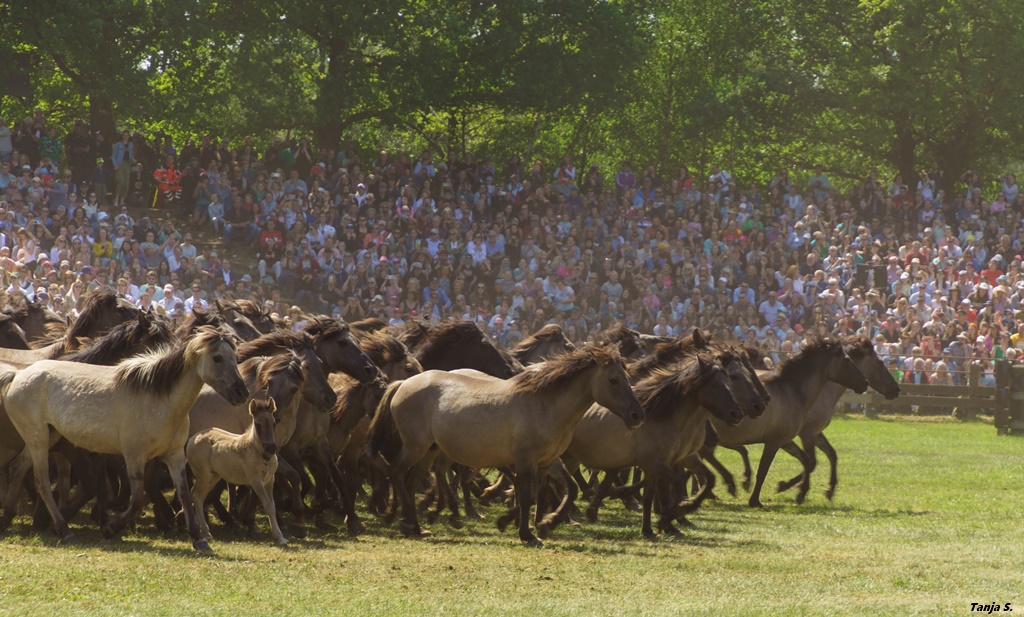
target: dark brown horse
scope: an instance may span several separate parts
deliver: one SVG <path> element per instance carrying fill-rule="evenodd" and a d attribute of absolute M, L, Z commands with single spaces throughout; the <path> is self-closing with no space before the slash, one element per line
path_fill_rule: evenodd
<path fill-rule="evenodd" d="M 533 334 L 525 338 L 511 351 L 511 355 L 524 366 L 544 361 L 566 352 L 575 350 L 575 346 L 566 338 L 560 326 L 556 324 L 547 324 Z"/>
<path fill-rule="evenodd" d="M 522 370 L 522 366 L 510 356 L 502 354 L 489 338 L 475 323 L 466 321 L 446 323 L 435 327 L 419 321 L 410 324 L 397 336 L 413 353 L 425 370 L 439 370 L 474 369 L 502 379 L 516 375 Z"/>

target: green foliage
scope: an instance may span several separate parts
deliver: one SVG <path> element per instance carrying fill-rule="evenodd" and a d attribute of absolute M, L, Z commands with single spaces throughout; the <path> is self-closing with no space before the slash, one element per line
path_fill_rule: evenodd
<path fill-rule="evenodd" d="M 210 130 L 229 135 L 301 132 L 335 147 L 342 136 L 381 137 L 380 142 L 407 149 L 472 150 L 500 159 L 515 151 L 549 161 L 568 153 L 579 161 L 615 165 L 625 157 L 641 164 L 654 161 L 703 169 L 715 161 L 751 180 L 767 181 L 781 166 L 801 171 L 821 162 L 839 183 L 863 177 L 870 169 L 907 175 L 937 159 L 951 178 L 970 168 L 996 172 L 1018 160 L 1013 148 L 1024 136 L 1024 28 L 1013 16 L 1020 9 L 1016 0 L 742 0 L 724 4 L 697 0 L 449 0 L 357 0 L 341 4 L 287 0 L 236 2 L 185 0 L 59 0 L 43 10 L 25 5 L 0 5 L 0 78 L 7 79 L 14 53 L 29 53 L 33 98 L 3 100 L 4 113 L 22 117 L 38 104 L 58 125 L 87 114 L 96 125 L 165 130 L 178 138 Z"/>

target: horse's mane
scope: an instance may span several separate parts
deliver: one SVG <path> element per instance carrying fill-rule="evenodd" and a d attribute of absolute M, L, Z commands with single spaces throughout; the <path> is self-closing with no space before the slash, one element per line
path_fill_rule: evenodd
<path fill-rule="evenodd" d="M 383 375 L 365 385 L 345 375 L 342 385 L 335 390 L 337 395 L 337 403 L 331 411 L 332 418 L 337 422 L 343 418 L 346 410 L 357 408 L 361 409 L 365 412 L 373 413 L 389 384 Z M 364 398 L 359 397 L 371 397 L 369 402 Z"/>
<path fill-rule="evenodd" d="M 509 379 L 513 392 L 532 393 L 542 393 L 555 389 L 581 372 L 590 368 L 599 362 L 621 362 L 620 355 L 614 346 L 603 347 L 593 346 L 588 347 L 563 354 L 553 359 L 527 367 L 523 372 Z"/>
<path fill-rule="evenodd" d="M 234 302 L 245 316 L 270 317 L 270 312 L 261 304 L 249 299 L 241 299 Z"/>
<path fill-rule="evenodd" d="M 57 342 L 63 343 L 54 351 L 58 355 L 79 349 L 79 340 L 87 336 L 87 332 L 95 328 L 104 311 L 115 310 L 123 305 L 112 287 L 104 285 L 88 291 L 83 298 L 83 308 L 76 319 L 67 327 L 60 326 L 52 322 L 48 322 L 46 329 L 49 335 L 39 342 L 40 346 L 45 346 Z M 130 306 L 126 303 L 122 303 L 125 307 Z"/>
<path fill-rule="evenodd" d="M 314 342 L 311 336 L 304 332 L 293 332 L 286 330 L 279 330 L 263 335 L 256 339 L 241 344 L 238 348 L 237 352 L 239 360 L 243 362 L 253 357 L 278 355 L 283 350 L 293 350 L 300 347 L 313 348 Z"/>
<path fill-rule="evenodd" d="M 305 381 L 306 374 L 301 357 L 293 351 L 287 353 L 271 356 L 254 356 L 242 362 L 239 366 L 239 371 L 243 378 L 248 379 L 255 377 L 255 390 L 260 391 L 265 390 L 272 379 L 280 373 L 289 373 L 295 381 L 301 383 Z"/>
<path fill-rule="evenodd" d="M 511 355 L 517 360 L 522 361 L 525 357 L 533 352 L 540 346 L 558 338 L 565 340 L 564 335 L 560 326 L 556 324 L 547 324 L 538 331 L 522 339 L 518 345 L 511 351 Z"/>
<path fill-rule="evenodd" d="M 388 325 L 384 320 L 377 318 L 366 318 L 361 320 L 348 323 L 351 329 L 366 333 L 378 332 L 378 331 L 386 329 Z"/>
<path fill-rule="evenodd" d="M 314 317 L 303 329 L 303 331 L 315 338 L 326 338 L 347 334 L 351 331 L 349 325 L 340 319 L 321 317 Z"/>
<path fill-rule="evenodd" d="M 871 354 L 874 350 L 873 344 L 869 338 L 861 334 L 849 335 L 840 338 L 841 343 L 848 352 L 855 352 L 866 355 Z"/>
<path fill-rule="evenodd" d="M 821 364 L 820 355 L 833 352 L 842 345 L 841 341 L 830 337 L 814 337 L 806 340 L 804 347 L 794 355 L 782 361 L 776 369 L 766 379 L 772 381 L 788 378 L 797 379 L 802 375 L 808 375 Z"/>
<path fill-rule="evenodd" d="M 379 367 L 405 360 L 409 356 L 409 351 L 399 339 L 383 331 L 376 331 L 362 334 L 357 338 L 361 349 L 374 364 Z"/>
<path fill-rule="evenodd" d="M 424 321 L 420 320 L 412 320 L 397 334 L 398 338 L 412 351 L 417 351 L 418 347 L 425 341 L 429 333 L 436 328 Z"/>
<path fill-rule="evenodd" d="M 153 348 L 170 345 L 173 340 L 169 325 L 164 321 L 147 316 L 146 321 L 132 320 L 120 324 L 101 337 L 91 341 L 83 340 L 81 349 L 69 355 L 62 356 L 60 360 L 100 365 L 110 365 L 119 362 L 127 351 L 144 344 L 148 347 Z"/>
<path fill-rule="evenodd" d="M 415 322 L 418 328 L 425 328 L 422 339 L 412 345 L 407 341 L 403 341 L 409 349 L 414 350 L 417 356 L 423 356 L 461 341 L 477 338 L 484 339 L 485 335 L 476 323 L 469 321 L 448 322 L 435 327 Z"/>
<path fill-rule="evenodd" d="M 652 372 L 633 387 L 635 395 L 643 407 L 648 419 L 657 419 L 667 417 L 680 408 L 680 401 L 689 399 L 693 390 L 701 385 L 710 374 L 717 362 L 713 357 L 702 354 L 690 356 L 669 368 L 655 368 Z"/>
<path fill-rule="evenodd" d="M 171 392 L 187 368 L 196 362 L 201 353 L 223 342 L 227 342 L 234 349 L 236 344 L 233 336 L 221 329 L 201 325 L 188 339 L 181 340 L 174 346 L 163 346 L 120 362 L 115 373 L 115 386 L 123 387 L 136 394 L 167 395 Z"/>
<path fill-rule="evenodd" d="M 175 332 L 176 338 L 181 339 L 189 338 L 196 329 L 203 326 L 211 326 L 219 329 L 227 325 L 225 318 L 221 313 L 209 309 L 193 308 Z"/>
<path fill-rule="evenodd" d="M 618 346 L 621 355 L 628 357 L 640 350 L 639 341 L 639 333 L 620 323 L 617 325 L 599 332 L 595 337 L 595 344 L 603 346 L 612 343 Z"/>

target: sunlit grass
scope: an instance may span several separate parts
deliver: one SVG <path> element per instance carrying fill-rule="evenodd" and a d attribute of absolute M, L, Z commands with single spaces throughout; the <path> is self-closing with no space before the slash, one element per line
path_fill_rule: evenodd
<path fill-rule="evenodd" d="M 605 614 L 966 614 L 972 602 L 1010 602 L 1024 611 L 1024 439 L 998 436 L 988 424 L 839 418 L 827 432 L 840 457 L 840 486 L 833 505 L 823 498 L 828 464 L 819 454 L 819 469 L 807 503 L 796 507 L 792 494 L 765 494 L 766 510 L 754 511 L 726 495 L 691 518 L 698 525 L 683 538 L 646 541 L 639 536 L 639 516 L 609 501 L 599 524 L 560 528 L 542 550 L 524 549 L 512 532 L 500 534 L 493 525 L 498 509 L 486 510 L 487 518 L 458 531 L 436 522 L 431 539 L 410 542 L 370 518 L 368 532 L 356 540 L 315 533 L 284 551 L 273 547 L 268 536 L 256 541 L 214 525 L 214 556 L 194 555 L 184 537 L 165 538 L 153 530 L 147 518 L 121 542 L 106 542 L 81 517 L 75 523 L 79 546 L 58 547 L 52 534 L 33 535 L 27 518 L 19 518 L 11 532 L 0 540 L 0 614 L 92 614 L 183 615 L 239 613 L 249 615 L 341 614 L 487 614 L 582 615 Z M 798 472 L 795 461 L 781 453 L 765 487 Z M 738 472 L 738 458 L 727 452 L 722 459 Z"/>

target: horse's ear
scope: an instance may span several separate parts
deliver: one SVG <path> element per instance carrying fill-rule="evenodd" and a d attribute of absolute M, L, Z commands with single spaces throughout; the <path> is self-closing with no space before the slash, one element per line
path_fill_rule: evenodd
<path fill-rule="evenodd" d="M 248 408 L 249 413 L 254 416 L 256 412 L 258 404 L 257 400 L 256 399 L 252 399 L 249 403 Z"/>
<path fill-rule="evenodd" d="M 137 321 L 141 326 L 148 327 L 150 324 L 150 317 L 148 311 L 144 310 L 138 310 Z"/>
<path fill-rule="evenodd" d="M 611 356 L 608 352 L 603 349 L 600 350 L 600 352 L 596 349 L 588 349 L 589 354 L 593 357 L 596 363 L 600 366 L 607 366 L 611 361 Z"/>
<path fill-rule="evenodd" d="M 698 328 L 694 328 L 692 336 L 693 343 L 695 347 L 699 348 L 703 348 L 707 346 L 708 341 L 706 335 Z"/>
<path fill-rule="evenodd" d="M 707 370 L 708 366 L 708 362 L 704 360 L 701 356 L 697 356 L 699 373 L 702 373 Z"/>
<path fill-rule="evenodd" d="M 192 313 L 195 318 L 198 319 L 202 318 L 202 314 L 197 303 L 193 305 Z"/>

